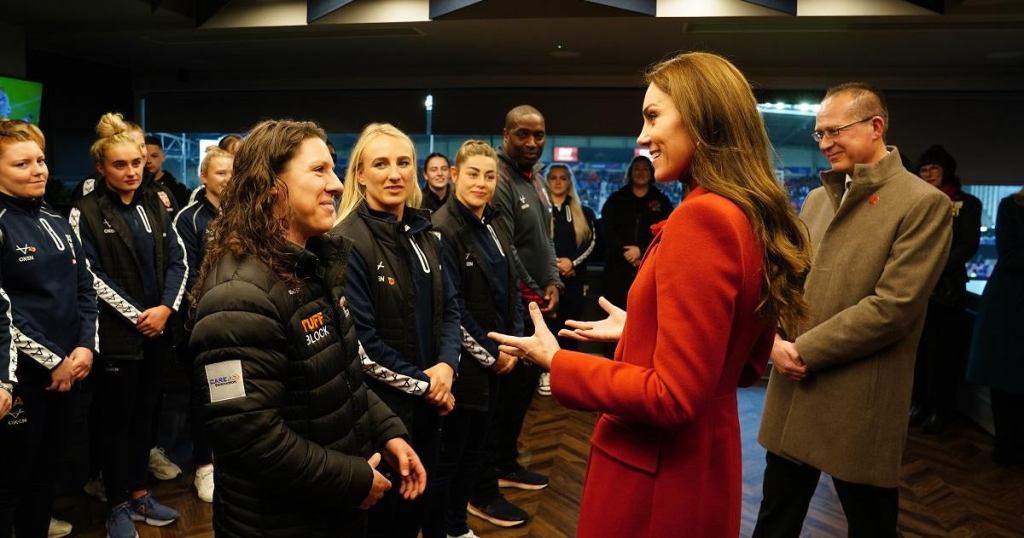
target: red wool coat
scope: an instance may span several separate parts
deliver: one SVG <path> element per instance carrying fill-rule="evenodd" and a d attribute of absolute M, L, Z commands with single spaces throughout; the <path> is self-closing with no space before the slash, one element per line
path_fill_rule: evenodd
<path fill-rule="evenodd" d="M 765 320 L 755 313 L 762 287 L 762 252 L 748 220 L 737 205 L 698 186 L 677 208 L 651 244 L 628 296 L 626 325 L 613 362 L 566 350 L 557 352 L 551 368 L 552 393 L 567 407 L 601 412 L 592 437 L 592 447 L 585 481 L 578 532 L 579 537 L 735 537 L 739 534 L 741 503 L 741 459 L 736 387 L 757 380 L 766 364 L 774 336 L 774 320 Z"/>

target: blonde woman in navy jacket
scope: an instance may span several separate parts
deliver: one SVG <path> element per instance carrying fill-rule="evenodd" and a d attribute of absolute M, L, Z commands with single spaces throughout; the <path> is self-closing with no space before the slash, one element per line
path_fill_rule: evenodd
<path fill-rule="evenodd" d="M 97 281 L 96 288 L 101 307 L 99 321 L 101 354 L 96 405 L 101 406 L 103 471 L 107 497 L 113 507 L 107 525 L 109 538 L 132 538 L 136 535 L 133 520 L 160 527 L 175 522 L 179 513 L 155 500 L 149 492 L 146 482 L 152 431 L 152 418 L 158 402 L 165 365 L 172 360 L 174 342 L 169 318 L 180 308 L 186 282 L 187 266 L 183 248 L 163 203 L 154 191 L 142 186 L 143 150 L 131 136 L 121 115 L 105 114 L 97 125 L 98 138 L 90 152 L 102 179 L 94 190 L 77 201 L 69 219 L 82 241 L 83 247 Z"/>
<path fill-rule="evenodd" d="M 9 537 L 13 529 L 20 538 L 47 537 L 53 500 L 53 483 L 67 435 L 77 382 L 89 374 L 97 344 L 97 308 L 92 276 L 68 222 L 43 201 L 48 174 L 44 153 L 45 140 L 38 128 L 25 122 L 0 120 L 0 461 L 4 466 L 0 481 L 0 537 Z"/>

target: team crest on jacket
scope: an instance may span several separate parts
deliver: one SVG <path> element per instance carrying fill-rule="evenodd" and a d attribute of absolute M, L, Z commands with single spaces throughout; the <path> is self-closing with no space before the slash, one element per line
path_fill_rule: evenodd
<path fill-rule="evenodd" d="M 326 337 L 330 335 L 327 323 L 328 317 L 322 312 L 318 312 L 300 321 L 305 334 L 307 346 L 310 346 Z"/>
<path fill-rule="evenodd" d="M 158 191 L 157 194 L 165 208 L 169 210 L 173 209 L 173 205 L 167 193 L 162 191 Z"/>

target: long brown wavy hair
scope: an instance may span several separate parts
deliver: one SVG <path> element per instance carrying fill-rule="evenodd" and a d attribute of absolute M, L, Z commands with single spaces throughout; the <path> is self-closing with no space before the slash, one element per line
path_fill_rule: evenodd
<path fill-rule="evenodd" d="M 808 240 L 786 193 L 775 177 L 772 162 L 773 151 L 750 85 L 741 72 L 726 59 L 710 53 L 692 52 L 679 55 L 655 65 L 646 73 L 645 80 L 670 96 L 679 112 L 696 148 L 688 173 L 696 183 L 736 204 L 748 218 L 764 250 L 763 272 L 764 280 L 758 312 L 765 318 L 781 320 L 784 327 L 793 327 L 806 317 L 807 306 L 803 298 L 803 285 L 811 264 Z"/>
<path fill-rule="evenodd" d="M 266 120 L 253 127 L 242 141 L 234 157 L 232 178 L 222 194 L 220 215 L 211 222 L 209 228 L 210 237 L 207 250 L 192 291 L 192 305 L 197 304 L 204 283 L 210 272 L 225 255 L 240 257 L 254 256 L 291 285 L 298 283 L 290 257 L 287 236 L 289 216 L 286 212 L 288 191 L 286 184 L 279 177 L 305 140 L 312 138 L 326 139 L 326 133 L 315 123 L 286 120 Z"/>

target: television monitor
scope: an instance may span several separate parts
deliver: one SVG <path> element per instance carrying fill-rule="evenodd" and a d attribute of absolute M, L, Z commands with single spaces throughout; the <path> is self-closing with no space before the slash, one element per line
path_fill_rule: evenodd
<path fill-rule="evenodd" d="M 10 77 L 0 76 L 0 118 L 24 120 L 38 125 L 41 111 L 42 83 Z"/>

